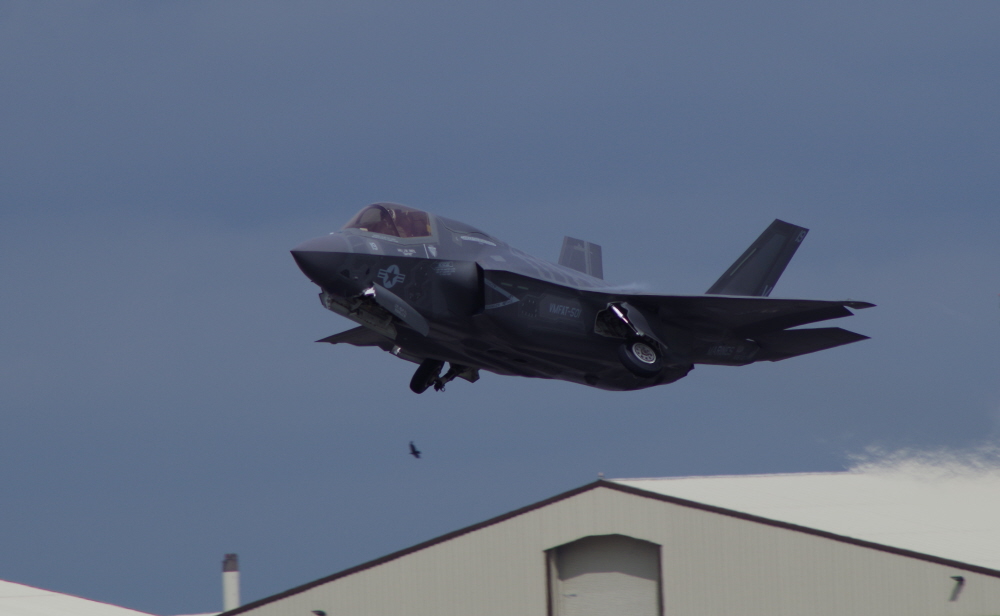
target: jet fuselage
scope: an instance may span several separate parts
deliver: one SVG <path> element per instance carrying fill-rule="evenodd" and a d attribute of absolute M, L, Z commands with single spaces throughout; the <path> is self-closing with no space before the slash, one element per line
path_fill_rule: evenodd
<path fill-rule="evenodd" d="M 686 375 L 696 363 L 743 365 L 767 357 L 758 341 L 741 331 L 739 317 L 712 321 L 713 306 L 697 303 L 698 297 L 638 295 L 575 269 L 538 259 L 466 224 L 393 204 L 376 204 L 364 209 L 342 230 L 304 242 L 291 252 L 300 268 L 320 288 L 323 305 L 363 326 L 324 340 L 376 347 L 422 365 L 426 373 L 413 378 L 440 385 L 457 376 L 475 381 L 480 370 L 507 375 L 560 379 L 610 390 L 634 390 L 673 382 Z M 741 309 L 728 298 L 707 296 L 728 311 L 757 311 L 762 318 L 782 315 L 762 309 L 759 302 L 793 301 L 741 298 L 748 307 Z M 798 299 L 797 313 L 827 309 L 830 318 L 849 315 L 840 301 L 831 306 Z M 443 382 L 436 372 L 445 362 L 453 366 Z M 778 329 L 790 327 L 785 320 Z"/>

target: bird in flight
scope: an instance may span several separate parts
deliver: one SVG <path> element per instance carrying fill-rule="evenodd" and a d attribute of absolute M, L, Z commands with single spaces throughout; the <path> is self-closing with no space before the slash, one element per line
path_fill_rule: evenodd
<path fill-rule="evenodd" d="M 421 453 L 415 446 L 413 441 L 410 441 L 409 445 L 410 453 L 414 458 L 418 459 L 421 457 Z"/>

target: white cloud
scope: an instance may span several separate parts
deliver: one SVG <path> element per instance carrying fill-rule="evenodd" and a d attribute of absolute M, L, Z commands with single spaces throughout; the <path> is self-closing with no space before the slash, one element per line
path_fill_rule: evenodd
<path fill-rule="evenodd" d="M 1000 443 L 985 443 L 972 447 L 957 449 L 943 447 L 932 449 L 903 448 L 891 450 L 878 446 L 870 446 L 861 454 L 849 454 L 848 458 L 852 462 L 849 471 L 863 473 L 902 473 L 928 479 L 938 479 L 989 474 L 1000 474 Z"/>

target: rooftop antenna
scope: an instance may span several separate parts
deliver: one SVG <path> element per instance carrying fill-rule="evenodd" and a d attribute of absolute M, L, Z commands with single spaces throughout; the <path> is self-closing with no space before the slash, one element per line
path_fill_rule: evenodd
<path fill-rule="evenodd" d="M 225 554 L 222 568 L 223 572 L 223 611 L 228 611 L 236 608 L 240 606 L 239 593 L 239 572 L 238 557 L 236 553 Z"/>

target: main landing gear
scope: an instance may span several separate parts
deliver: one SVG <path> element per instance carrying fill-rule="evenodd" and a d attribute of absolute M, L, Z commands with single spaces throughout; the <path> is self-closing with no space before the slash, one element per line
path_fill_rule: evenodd
<path fill-rule="evenodd" d="M 619 347 L 619 358 L 627 369 L 639 377 L 650 378 L 660 373 L 663 367 L 662 357 L 653 344 L 639 339 L 633 339 L 627 341 Z"/>
<path fill-rule="evenodd" d="M 436 391 L 443 391 L 446 384 L 469 371 L 465 366 L 450 364 L 448 371 L 443 375 L 439 375 L 445 362 L 432 359 L 424 359 L 417 369 L 412 378 L 410 384 L 411 391 L 418 394 L 422 393 L 433 386 Z"/>

